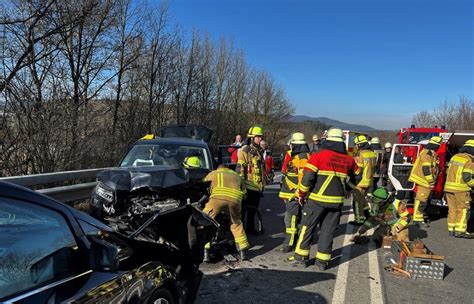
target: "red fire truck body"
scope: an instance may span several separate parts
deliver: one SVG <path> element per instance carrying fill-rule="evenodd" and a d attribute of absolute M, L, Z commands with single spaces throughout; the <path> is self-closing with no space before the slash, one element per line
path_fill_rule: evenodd
<path fill-rule="evenodd" d="M 398 143 L 403 144 L 418 144 L 421 152 L 423 148 L 433 136 L 438 136 L 448 132 L 445 127 L 423 128 L 418 128 L 413 125 L 409 128 L 401 128 L 398 134 Z M 445 205 L 443 198 L 443 188 L 445 180 L 446 162 L 446 144 L 444 140 L 437 152 L 440 161 L 438 177 L 429 202 L 434 205 Z M 404 152 L 405 156 L 413 158 L 415 161 L 417 150 L 408 148 Z"/>

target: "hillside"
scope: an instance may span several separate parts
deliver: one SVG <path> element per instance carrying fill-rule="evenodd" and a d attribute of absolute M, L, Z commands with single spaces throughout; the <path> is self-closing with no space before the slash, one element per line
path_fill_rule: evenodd
<path fill-rule="evenodd" d="M 332 119 L 325 117 L 311 117 L 303 115 L 295 115 L 290 118 L 290 120 L 294 122 L 313 121 L 318 121 L 327 125 L 336 127 L 340 128 L 344 130 L 349 130 L 365 132 L 376 131 L 376 129 L 366 125 L 352 124 Z"/>

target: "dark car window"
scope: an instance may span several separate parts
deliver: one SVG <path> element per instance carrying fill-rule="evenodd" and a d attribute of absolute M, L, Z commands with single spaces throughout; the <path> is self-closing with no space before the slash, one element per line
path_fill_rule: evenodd
<path fill-rule="evenodd" d="M 187 156 L 194 155 L 199 157 L 202 168 L 211 169 L 212 164 L 209 158 L 205 148 L 200 147 L 172 144 L 137 144 L 131 148 L 131 149 L 124 158 L 119 167 L 123 167 L 158 166 L 156 165 L 176 166 L 180 165 L 185 159 Z"/>
<path fill-rule="evenodd" d="M 77 273 L 73 262 L 78 250 L 73 234 L 62 215 L 52 210 L 30 203 L 0 198 L 0 298 L 11 295 L 61 279 L 71 276 Z"/>

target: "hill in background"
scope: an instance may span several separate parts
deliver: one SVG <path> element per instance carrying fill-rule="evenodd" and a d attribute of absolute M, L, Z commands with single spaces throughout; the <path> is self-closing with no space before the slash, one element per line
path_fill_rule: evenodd
<path fill-rule="evenodd" d="M 371 127 L 366 125 L 352 124 L 332 119 L 325 117 L 311 117 L 303 115 L 293 115 L 295 116 L 291 116 L 290 121 L 295 122 L 314 121 L 318 121 L 326 125 L 340 128 L 344 130 L 360 131 L 363 132 L 377 131 L 377 129 Z"/>

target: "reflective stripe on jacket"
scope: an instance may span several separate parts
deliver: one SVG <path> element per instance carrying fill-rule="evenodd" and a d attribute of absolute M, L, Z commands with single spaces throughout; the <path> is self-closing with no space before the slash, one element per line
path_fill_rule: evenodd
<path fill-rule="evenodd" d="M 361 150 L 354 158 L 359 168 L 359 175 L 357 179 L 359 181 L 356 186 L 359 188 L 369 188 L 373 182 L 373 178 L 375 169 L 375 165 L 377 156 L 373 151 L 369 150 Z"/>
<path fill-rule="evenodd" d="M 418 185 L 428 188 L 435 185 L 438 173 L 439 159 L 436 152 L 428 149 L 421 150 L 421 152 L 415 162 L 409 177 L 409 181 L 413 182 Z"/>
<path fill-rule="evenodd" d="M 448 165 L 447 175 L 446 182 L 444 188 L 445 192 L 454 192 L 452 193 L 470 191 L 474 186 L 474 165 L 473 158 L 470 154 L 466 153 L 458 153 L 452 157 Z"/>
<path fill-rule="evenodd" d="M 324 149 L 317 153 L 312 153 L 305 167 L 302 181 L 298 188 L 299 196 L 305 196 L 310 189 L 313 191 L 309 194 L 309 199 L 319 202 L 338 204 L 343 204 L 345 193 L 345 184 L 347 176 L 353 176 L 358 169 L 357 165 L 353 159 L 347 154 L 340 153 L 330 150 Z"/>
<path fill-rule="evenodd" d="M 239 157 L 237 166 L 236 170 L 243 179 L 245 185 L 247 189 L 255 191 L 262 192 L 264 187 L 263 182 L 264 166 L 264 162 L 262 154 L 260 148 L 252 144 L 243 146 L 239 151 Z"/>
<path fill-rule="evenodd" d="M 288 163 L 287 166 L 286 176 L 284 178 L 283 184 L 281 189 L 279 193 L 279 197 L 283 199 L 290 199 L 294 197 L 295 193 L 298 188 L 298 179 L 299 175 L 304 168 L 297 168 L 299 167 L 292 162 L 298 157 L 298 159 L 310 159 L 310 153 L 300 153 L 300 154 L 293 156 Z"/>
<path fill-rule="evenodd" d="M 220 199 L 230 201 L 237 203 L 240 203 L 242 200 L 246 190 L 243 184 L 241 177 L 235 172 L 229 169 L 225 168 L 219 168 L 211 172 L 205 177 L 205 181 L 211 181 L 211 193 L 210 198 Z"/>

